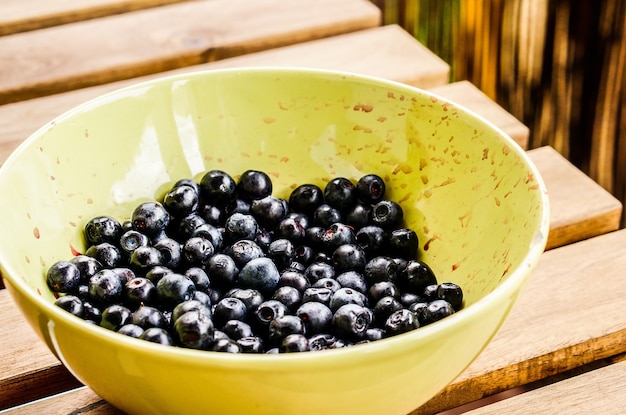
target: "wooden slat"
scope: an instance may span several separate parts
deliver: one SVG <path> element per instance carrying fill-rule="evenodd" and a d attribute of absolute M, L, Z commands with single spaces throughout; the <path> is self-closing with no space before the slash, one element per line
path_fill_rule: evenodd
<path fill-rule="evenodd" d="M 29 403 L 19 407 L 12 408 L 2 413 L 5 415 L 30 415 L 35 414 L 58 415 L 78 414 L 83 415 L 124 415 L 124 413 L 111 405 L 96 394 L 90 388 L 82 387 L 71 391 Z"/>
<path fill-rule="evenodd" d="M 623 310 L 626 287 L 622 273 L 626 266 L 626 228 L 594 238 L 548 251 L 544 253 L 537 268 L 502 327 L 480 356 L 450 385 L 440 394 L 414 412 L 413 415 L 434 413 L 461 405 L 602 359 L 626 352 L 626 315 Z M 580 413 L 605 413 L 584 411 Z"/>
<path fill-rule="evenodd" d="M 380 21 L 380 10 L 367 0 L 319 0 L 315 1 L 293 0 L 200 0 L 170 5 L 7 36 L 0 38 L 0 103 L 7 103 L 46 95 L 220 59 L 377 26 Z"/>
<path fill-rule="evenodd" d="M 116 14 L 190 0 L 53 0 L 2 0 L 0 18 L 0 36 L 49 27 Z"/>
<path fill-rule="evenodd" d="M 615 230 L 619 228 L 623 208 L 621 202 L 591 179 L 551 147 L 546 146 L 536 149 L 530 150 L 528 154 L 539 170 L 546 184 L 551 204 L 551 222 L 549 238 L 547 244 L 547 249 L 585 239 Z"/>
<path fill-rule="evenodd" d="M 626 361 L 622 361 L 533 390 L 465 413 L 469 415 L 524 415 L 528 414 L 539 415 L 551 415 L 555 414 L 564 415 L 596 414 L 611 415 L 622 415 L 626 413 Z"/>
<path fill-rule="evenodd" d="M 427 88 L 443 84 L 448 80 L 449 66 L 398 26 L 388 25 L 279 48 L 170 71 L 49 96 L 0 106 L 0 163 L 27 137 L 37 129 L 63 112 L 100 95 L 131 84 L 163 76 L 203 70 L 233 67 L 274 65 L 281 66 L 315 67 L 325 69 L 341 70 L 380 77 L 406 83 L 423 88 Z"/>
<path fill-rule="evenodd" d="M 22 315 L 16 308 L 7 290 L 2 289 L 0 293 L 0 327 L 2 331 L 0 338 L 1 363 L 0 380 L 0 410 L 15 405 L 61 391 L 76 387 L 79 383 L 60 363 L 35 334 Z M 46 385 L 45 391 L 41 386 Z"/>
<path fill-rule="evenodd" d="M 479 89 L 468 81 L 461 81 L 453 83 L 447 84 L 432 88 L 431 91 L 459 104 L 473 111 L 493 123 L 504 131 L 520 145 L 524 149 L 528 148 L 529 136 L 529 128 L 508 112 Z"/>

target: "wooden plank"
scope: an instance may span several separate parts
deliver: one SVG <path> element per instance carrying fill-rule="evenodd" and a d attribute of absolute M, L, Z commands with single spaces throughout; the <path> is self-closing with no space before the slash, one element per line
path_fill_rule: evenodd
<path fill-rule="evenodd" d="M 502 414 L 515 415 L 531 414 L 536 415 L 575 415 L 584 414 L 623 415 L 626 411 L 626 360 L 607 366 L 536 389 L 512 397 L 465 413 L 469 415 L 498 415 Z"/>
<path fill-rule="evenodd" d="M 453 83 L 439 86 L 431 89 L 431 91 L 442 96 L 467 108 L 486 119 L 490 121 L 504 131 L 519 144 L 522 148 L 527 149 L 529 140 L 529 128 L 481 91 L 480 89 L 468 81 L 460 81 Z"/>
<path fill-rule="evenodd" d="M 189 67 L 77 90 L 0 106 L 0 164 L 27 137 L 37 129 L 63 112 L 100 95 L 131 84 L 167 75 L 179 74 L 193 71 L 233 67 L 274 65 L 281 66 L 313 67 L 345 71 L 380 77 L 406 83 L 423 88 L 427 88 L 447 82 L 450 67 L 398 26 L 389 25 L 307 42 Z"/>
<path fill-rule="evenodd" d="M 1 363 L 0 380 L 0 410 L 25 402 L 75 387 L 81 384 L 60 364 L 56 357 L 49 351 L 43 342 L 39 339 L 18 310 L 9 295 L 8 291 L 3 289 L 0 293 L 0 326 L 2 330 L 2 336 L 0 336 Z M 43 389 L 41 385 L 47 385 Z"/>
<path fill-rule="evenodd" d="M 551 147 L 547 146 L 528 151 L 528 154 L 539 170 L 546 184 L 551 204 L 551 221 L 550 232 L 547 244 L 547 249 L 585 239 L 619 229 L 623 206 L 621 202 L 576 167 Z"/>
<path fill-rule="evenodd" d="M 201 63 L 378 26 L 380 19 L 380 10 L 367 0 L 318 0 L 314 2 L 301 0 L 200 0 L 186 2 L 17 34 L 0 38 L 0 68 L 0 104 L 22 100 Z"/>
<path fill-rule="evenodd" d="M 38 29 L 111 15 L 169 4 L 188 0 L 53 0 L 3 0 L 1 6 L 2 12 L 0 16 L 0 36 Z"/>
<path fill-rule="evenodd" d="M 47 398 L 25 404 L 21 406 L 10 409 L 1 413 L 5 415 L 26 415 L 37 414 L 58 415 L 78 414 L 83 415 L 124 415 L 124 413 L 105 401 L 96 394 L 92 390 L 85 387 L 81 387 L 74 390 Z"/>
<path fill-rule="evenodd" d="M 622 273 L 626 266 L 626 228 L 617 231 L 548 251 L 542 255 L 537 268 L 502 327 L 482 353 L 457 379 L 442 392 L 412 414 L 431 414 L 458 406 L 557 374 L 602 359 L 626 352 L 626 314 L 622 313 L 626 289 Z"/>

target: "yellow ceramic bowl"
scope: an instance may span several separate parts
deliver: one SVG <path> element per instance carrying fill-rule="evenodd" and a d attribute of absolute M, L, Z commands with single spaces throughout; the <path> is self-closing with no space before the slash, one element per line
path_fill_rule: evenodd
<path fill-rule="evenodd" d="M 143 83 L 101 97 L 67 112 L 32 135 L 0 168 L 0 230 L 0 264 L 6 286 L 38 335 L 78 379 L 121 410 L 137 414 L 403 414 L 421 405 L 453 380 L 483 349 L 503 321 L 544 248 L 548 231 L 548 207 L 543 181 L 523 151 L 512 140 L 484 120 L 450 102 L 408 86 L 357 75 L 316 70 L 255 68 L 195 73 Z M 52 263 L 85 249 L 80 230 L 87 220 L 104 212 L 124 220 L 139 201 L 154 199 L 179 178 L 195 177 L 214 167 L 236 175 L 251 167 L 270 173 L 276 195 L 286 198 L 297 183 L 314 182 L 321 184 L 336 176 L 355 178 L 373 172 L 388 180 L 388 197 L 402 203 L 408 226 L 417 231 L 423 256 L 441 280 L 459 283 L 466 293 L 466 308 L 442 321 L 402 335 L 346 349 L 279 355 L 238 355 L 166 347 L 120 335 L 89 324 L 56 307 L 45 282 L 45 272 Z"/>

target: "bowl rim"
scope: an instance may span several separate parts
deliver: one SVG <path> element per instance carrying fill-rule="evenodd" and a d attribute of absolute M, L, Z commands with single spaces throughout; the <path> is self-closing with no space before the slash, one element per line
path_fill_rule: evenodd
<path fill-rule="evenodd" d="M 119 95 L 152 85 L 200 77 L 227 74 L 262 73 L 275 75 L 288 74 L 311 75 L 333 79 L 347 79 L 387 88 L 399 89 L 410 95 L 418 94 L 447 104 L 469 117 L 477 120 L 501 137 L 519 156 L 532 175 L 540 193 L 541 213 L 538 227 L 527 252 L 516 269 L 501 283 L 474 303 L 439 321 L 409 332 L 359 345 L 336 349 L 302 353 L 262 354 L 238 354 L 210 352 L 179 347 L 164 346 L 115 333 L 107 329 L 89 323 L 61 309 L 38 294 L 20 278 L 13 278 L 17 275 L 0 251 L 0 268 L 7 270 L 2 276 L 8 283 L 9 292 L 14 296 L 13 288 L 38 309 L 50 318 L 49 329 L 58 321 L 118 346 L 128 349 L 140 347 L 148 353 L 171 359 L 183 358 L 213 364 L 220 362 L 225 366 L 264 370 L 270 365 L 273 370 L 278 370 L 277 361 L 309 362 L 312 358 L 318 363 L 326 362 L 332 364 L 349 361 L 344 358 L 348 352 L 352 356 L 377 354 L 394 350 L 398 353 L 423 339 L 447 332 L 452 327 L 461 326 L 503 295 L 514 295 L 516 286 L 523 285 L 528 276 L 528 269 L 533 270 L 546 246 L 549 230 L 550 208 L 547 190 L 541 175 L 524 149 L 499 127 L 479 114 L 438 94 L 407 84 L 375 76 L 339 70 L 283 66 L 251 66 L 201 70 L 159 77 L 125 86 L 90 99 L 62 113 L 36 130 L 17 147 L 0 167 L 0 174 L 18 160 L 20 154 L 34 141 L 55 125 L 86 109 Z M 60 351 L 54 344 L 58 355 L 62 358 Z"/>

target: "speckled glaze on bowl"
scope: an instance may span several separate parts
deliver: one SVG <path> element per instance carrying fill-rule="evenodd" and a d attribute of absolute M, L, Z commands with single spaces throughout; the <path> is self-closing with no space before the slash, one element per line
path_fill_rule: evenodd
<path fill-rule="evenodd" d="M 36 332 L 75 376 L 120 409 L 134 414 L 403 414 L 421 405 L 453 380 L 481 351 L 502 323 L 544 248 L 548 232 L 548 202 L 541 178 L 522 150 L 509 138 L 480 118 L 450 102 L 408 86 L 353 74 L 303 69 L 252 68 L 205 72 L 166 78 L 126 88 L 78 106 L 37 131 L 0 167 L 0 230 L 0 265 L 8 289 Z M 365 173 L 377 173 L 388 181 L 388 197 L 402 203 L 408 225 L 418 232 L 421 253 L 442 281 L 458 282 L 466 292 L 466 308 L 447 319 L 403 335 L 346 349 L 285 355 L 238 355 L 170 348 L 126 337 L 88 324 L 55 307 L 45 283 L 45 271 L 52 263 L 85 249 L 80 230 L 89 218 L 106 212 L 124 221 L 138 202 L 161 196 L 165 188 L 178 179 L 198 176 L 215 167 L 236 175 L 251 167 L 269 172 L 277 195 L 286 198 L 295 185 L 305 182 L 323 183 L 336 175 L 357 179 Z"/>

